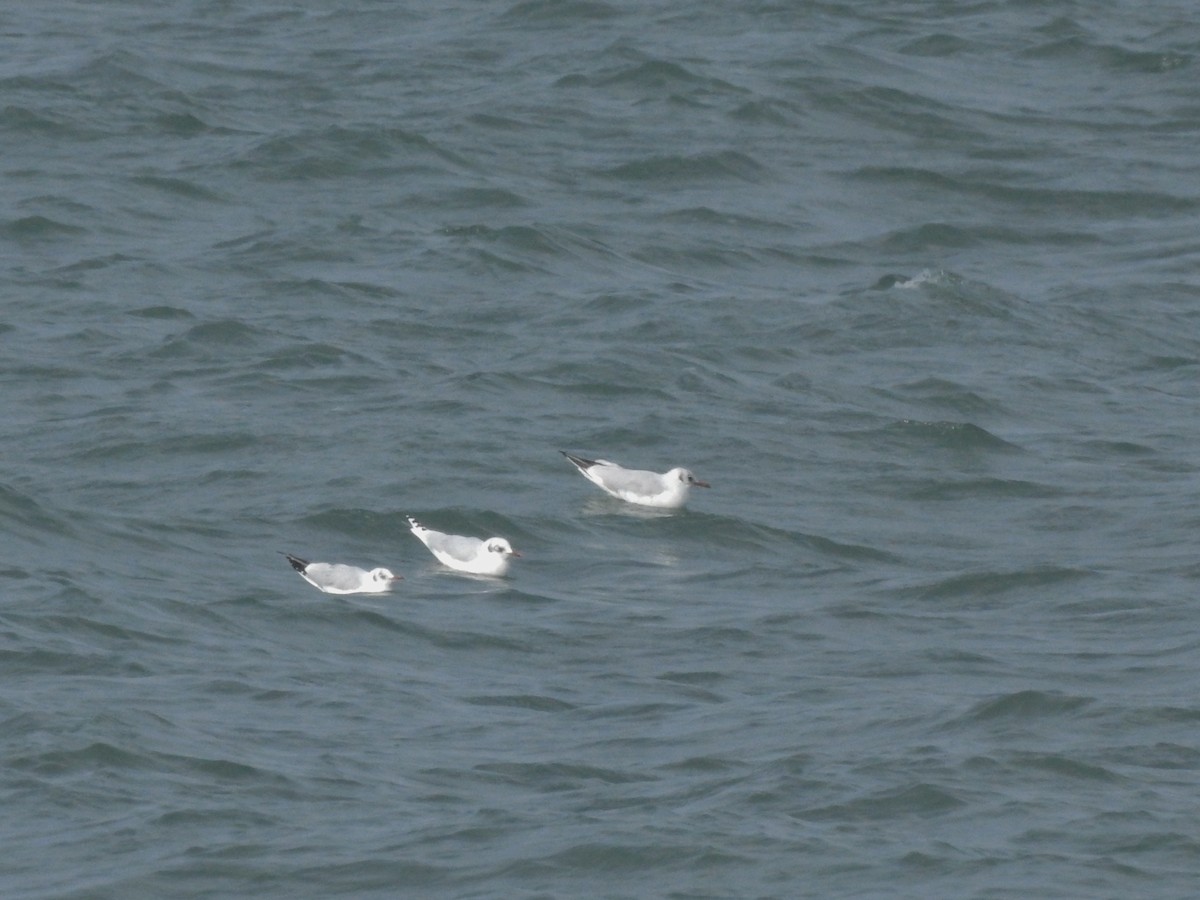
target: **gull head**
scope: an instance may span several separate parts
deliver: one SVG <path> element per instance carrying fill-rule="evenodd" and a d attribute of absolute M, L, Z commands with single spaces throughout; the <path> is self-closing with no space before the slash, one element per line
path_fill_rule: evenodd
<path fill-rule="evenodd" d="M 372 570 L 369 574 L 370 578 L 375 584 L 382 585 L 389 585 L 396 581 L 403 580 L 402 576 L 394 575 L 388 568 L 379 567 Z"/>
<path fill-rule="evenodd" d="M 507 539 L 499 537 L 494 537 L 487 541 L 485 548 L 488 553 L 496 554 L 502 557 L 508 556 L 521 557 L 520 553 L 514 550 Z"/>
<path fill-rule="evenodd" d="M 707 488 L 711 487 L 709 483 L 696 479 L 691 471 L 681 467 L 678 467 L 671 470 L 667 474 L 669 478 L 675 478 L 686 485 Z"/>

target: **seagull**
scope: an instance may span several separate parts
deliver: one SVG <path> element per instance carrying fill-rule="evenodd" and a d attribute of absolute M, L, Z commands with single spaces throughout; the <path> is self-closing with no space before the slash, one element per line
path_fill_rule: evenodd
<path fill-rule="evenodd" d="M 285 553 L 286 557 L 294 569 L 308 582 L 323 592 L 333 594 L 380 593 L 389 590 L 396 581 L 402 580 L 401 576 L 394 575 L 389 569 L 380 567 L 367 571 L 354 566 L 319 562 L 310 562 Z"/>
<path fill-rule="evenodd" d="M 565 457 L 579 469 L 583 476 L 613 496 L 634 504 L 660 508 L 679 508 L 685 505 L 691 486 L 710 488 L 708 483 L 696 479 L 690 471 L 681 467 L 673 468 L 663 474 L 642 470 L 626 469 L 615 463 L 603 459 L 591 460 L 560 451 Z"/>
<path fill-rule="evenodd" d="M 454 570 L 473 574 L 501 576 L 507 572 L 512 557 L 521 557 L 520 553 L 513 549 L 507 539 L 500 537 L 493 537 L 486 540 L 465 536 L 450 535 L 426 528 L 410 516 L 408 520 L 412 532 L 441 563 Z"/>

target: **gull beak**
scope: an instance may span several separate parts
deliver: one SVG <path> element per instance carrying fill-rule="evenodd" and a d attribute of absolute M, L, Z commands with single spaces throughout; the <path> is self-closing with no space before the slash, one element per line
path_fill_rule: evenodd
<path fill-rule="evenodd" d="M 512 556 L 520 558 L 522 555 L 521 553 L 514 549 L 513 551 L 512 549 Z"/>
<path fill-rule="evenodd" d="M 707 482 L 694 479 L 690 482 L 694 486 L 706 488 L 710 488 L 712 486 Z"/>

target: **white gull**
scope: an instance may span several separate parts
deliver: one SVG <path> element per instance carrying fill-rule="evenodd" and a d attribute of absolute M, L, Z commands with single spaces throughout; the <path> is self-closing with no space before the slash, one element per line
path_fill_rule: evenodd
<path fill-rule="evenodd" d="M 680 508 L 686 503 L 691 486 L 710 488 L 708 483 L 696 479 L 687 468 L 675 467 L 662 474 L 644 470 L 627 469 L 613 462 L 601 459 L 591 460 L 560 451 L 589 480 L 614 497 L 638 505 L 661 508 Z"/>
<path fill-rule="evenodd" d="M 512 558 L 521 556 L 504 537 L 494 537 L 484 540 L 474 537 L 451 535 L 429 529 L 410 516 L 408 520 L 412 532 L 441 563 L 454 570 L 472 574 L 502 576 L 507 572 Z"/>
<path fill-rule="evenodd" d="M 284 553 L 286 557 L 294 569 L 308 582 L 323 592 L 333 594 L 378 593 L 388 591 L 396 581 L 402 580 L 401 576 L 394 575 L 389 569 L 380 567 L 367 571 L 354 566 L 319 562 L 310 562 L 289 554 Z"/>

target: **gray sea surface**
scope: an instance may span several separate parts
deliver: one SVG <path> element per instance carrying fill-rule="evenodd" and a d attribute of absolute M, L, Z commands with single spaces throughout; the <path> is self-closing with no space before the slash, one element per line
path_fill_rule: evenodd
<path fill-rule="evenodd" d="M 1200 20 L 1193 5 L 1169 2 L 629 2 L 618 0 L 282 3 L 259 0 L 7 3 L 0 15 L 0 895 L 8 900 L 167 898 L 1184 898 L 1200 885 Z M 642 510 L 606 496 L 578 475 L 559 449 L 660 471 L 682 464 L 712 483 L 679 512 Z M 407 514 L 442 532 L 509 538 L 523 555 L 504 579 L 459 576 L 440 566 L 408 530 Z M 391 594 L 323 595 L 299 578 L 279 552 L 403 574 Z"/>

